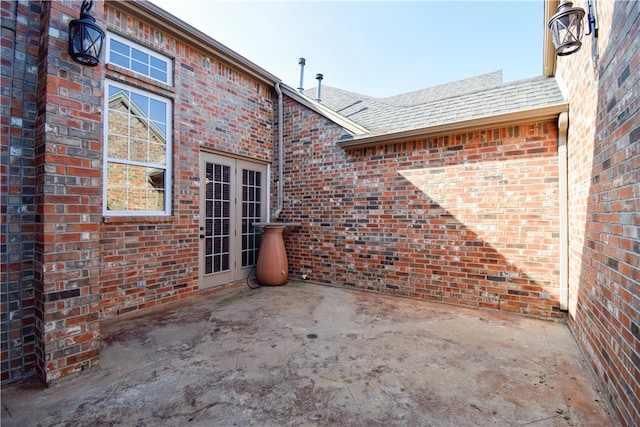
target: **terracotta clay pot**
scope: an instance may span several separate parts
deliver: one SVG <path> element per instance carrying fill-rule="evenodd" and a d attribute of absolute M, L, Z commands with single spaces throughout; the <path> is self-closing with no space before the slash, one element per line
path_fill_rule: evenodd
<path fill-rule="evenodd" d="M 276 286 L 285 284 L 288 278 L 288 262 L 282 234 L 285 226 L 264 226 L 256 268 L 256 277 L 259 284 L 267 286 Z"/>

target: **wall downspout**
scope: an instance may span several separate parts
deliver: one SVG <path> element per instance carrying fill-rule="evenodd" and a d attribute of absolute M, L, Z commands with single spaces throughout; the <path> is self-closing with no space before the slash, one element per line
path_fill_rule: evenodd
<path fill-rule="evenodd" d="M 283 184 L 283 132 L 283 95 L 280 86 L 280 82 L 275 83 L 275 89 L 278 95 L 278 163 L 277 165 L 278 169 L 277 192 L 277 204 L 276 209 L 273 214 L 273 219 L 278 220 L 282 210 L 283 200 L 282 201 Z"/>
<path fill-rule="evenodd" d="M 559 299 L 560 309 L 564 310 L 568 310 L 569 296 L 569 288 L 568 284 L 569 272 L 569 257 L 568 220 L 568 164 L 567 149 L 568 129 L 569 121 L 567 112 L 562 112 L 558 118 L 558 155 L 559 177 L 559 202 L 560 228 L 559 232 L 560 246 L 560 262 Z"/>
<path fill-rule="evenodd" d="M 269 189 L 266 193 L 266 217 L 265 222 L 269 223 L 270 221 L 271 223 L 271 195 L 270 186 Z M 271 164 L 267 164 L 267 177 L 269 184 L 271 181 L 272 171 Z"/>

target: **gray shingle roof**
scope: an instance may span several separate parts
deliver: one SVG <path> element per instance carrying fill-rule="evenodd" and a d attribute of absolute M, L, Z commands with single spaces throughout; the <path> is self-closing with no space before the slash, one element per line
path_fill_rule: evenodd
<path fill-rule="evenodd" d="M 321 103 L 341 115 L 366 128 L 372 133 L 390 133 L 503 114 L 528 110 L 565 103 L 555 79 L 542 76 L 508 83 L 502 83 L 502 73 L 499 71 L 463 80 L 386 98 L 376 98 L 323 85 Z M 311 95 L 314 88 L 305 92 Z"/>
<path fill-rule="evenodd" d="M 399 107 L 406 106 L 412 106 L 435 100 L 449 98 L 466 93 L 473 92 L 490 87 L 501 85 L 503 81 L 502 71 L 495 71 L 495 72 L 435 86 L 391 97 L 385 98 L 385 102 Z"/>

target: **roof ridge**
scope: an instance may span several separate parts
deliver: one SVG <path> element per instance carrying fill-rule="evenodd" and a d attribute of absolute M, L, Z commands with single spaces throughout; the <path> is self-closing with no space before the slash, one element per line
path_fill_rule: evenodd
<path fill-rule="evenodd" d="M 431 86 L 386 97 L 377 97 L 347 90 L 328 85 L 322 85 L 322 90 L 329 89 L 337 91 L 345 95 L 354 96 L 376 101 L 380 103 L 388 104 L 388 101 L 394 98 L 403 97 L 407 95 L 414 94 L 454 85 L 458 85 L 463 82 L 467 82 L 475 80 L 479 80 L 482 78 L 486 78 L 490 76 L 499 77 L 501 82 L 500 84 L 505 84 L 502 80 L 502 70 L 497 70 L 492 72 L 449 82 Z M 317 87 L 306 89 L 302 92 L 312 91 L 315 92 Z M 481 86 L 484 88 L 491 86 L 495 86 L 495 84 Z M 394 105 L 398 107 L 402 105 Z M 312 97 L 311 96 L 304 94 L 307 96 Z"/>

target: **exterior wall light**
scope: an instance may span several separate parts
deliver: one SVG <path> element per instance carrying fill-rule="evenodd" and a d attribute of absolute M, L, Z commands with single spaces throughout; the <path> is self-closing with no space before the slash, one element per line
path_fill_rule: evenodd
<path fill-rule="evenodd" d="M 81 7 L 80 19 L 74 19 L 69 24 L 69 42 L 68 51 L 71 57 L 77 62 L 84 65 L 94 67 L 98 65 L 100 61 L 100 56 L 105 35 L 105 32 L 96 24 L 96 20 L 89 12 L 93 5 L 93 0 L 84 0 Z"/>
<path fill-rule="evenodd" d="M 549 20 L 548 25 L 552 34 L 552 38 L 558 56 L 564 56 L 572 54 L 578 51 L 582 45 L 581 41 L 584 29 L 583 25 L 584 9 L 577 7 L 573 7 L 573 3 L 568 0 L 562 0 L 558 7 L 555 15 Z M 587 21 L 589 30 L 586 34 L 592 34 L 597 38 L 597 23 L 591 0 L 587 0 L 588 10 Z"/>

